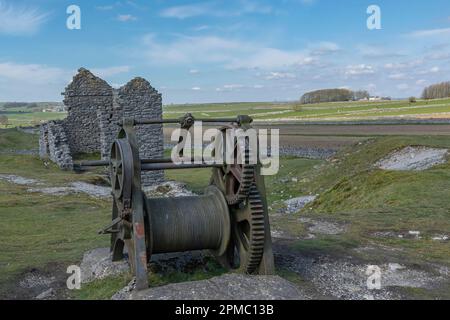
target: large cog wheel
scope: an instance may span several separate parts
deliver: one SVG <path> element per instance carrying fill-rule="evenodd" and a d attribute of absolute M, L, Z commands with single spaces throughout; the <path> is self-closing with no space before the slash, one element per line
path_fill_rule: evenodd
<path fill-rule="evenodd" d="M 224 192 L 228 205 L 234 205 L 240 203 L 246 199 L 249 193 L 250 188 L 254 181 L 255 169 L 255 165 L 250 163 L 250 149 L 248 137 L 245 137 L 244 141 L 236 139 L 233 143 L 233 154 L 234 156 L 233 163 L 229 164 L 226 163 L 221 167 L 213 169 L 213 174 L 217 179 L 217 184 Z M 221 129 L 222 139 L 222 148 L 227 145 L 226 140 L 228 137 L 225 130 L 236 130 L 236 127 L 231 126 L 227 126 Z M 243 159 L 243 161 L 238 161 L 239 159 Z"/>
<path fill-rule="evenodd" d="M 265 217 L 263 203 L 259 193 L 254 183 L 250 188 L 246 204 L 234 210 L 232 214 L 232 229 L 233 239 L 239 258 L 239 265 L 238 269 L 240 272 L 249 274 L 255 272 L 261 262 L 264 253 L 265 235 Z"/>

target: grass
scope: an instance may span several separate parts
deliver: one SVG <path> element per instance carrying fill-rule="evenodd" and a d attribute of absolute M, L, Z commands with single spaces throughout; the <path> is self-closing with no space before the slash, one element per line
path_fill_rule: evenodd
<path fill-rule="evenodd" d="M 109 201 L 95 199 L 83 194 L 79 194 L 60 196 L 48 195 L 27 191 L 31 186 L 19 185 L 0 180 L 0 216 L 2 220 L 0 224 L 0 241 L 3 245 L 0 251 L 0 292 L 8 289 L 8 284 L 22 272 L 30 268 L 45 268 L 50 263 L 56 262 L 70 264 L 80 261 L 82 255 L 86 250 L 96 247 L 108 245 L 109 238 L 97 235 L 97 230 L 108 223 L 110 219 L 110 205 Z M 51 164 L 47 169 L 39 158 L 31 155 L 0 155 L 0 174 L 12 174 L 39 180 L 44 185 L 31 187 L 63 186 L 72 181 L 90 181 L 96 178 L 95 174 L 78 175 L 72 172 L 63 171 Z M 34 135 L 23 133 L 14 129 L 0 130 L 0 150 L 11 148 L 21 150 L 36 147 L 37 141 Z"/>
<path fill-rule="evenodd" d="M 164 107 L 164 114 L 165 118 L 177 118 L 190 111 L 195 117 L 203 118 L 220 117 L 233 117 L 237 114 L 247 114 L 258 120 L 288 119 L 295 120 L 344 120 L 353 119 L 357 120 L 362 119 L 407 116 L 423 116 L 439 114 L 444 115 L 450 112 L 450 99 L 422 100 L 418 99 L 416 103 L 410 103 L 406 100 L 382 101 L 365 101 L 347 102 L 325 103 L 301 105 L 295 102 L 285 103 L 239 103 L 205 104 L 173 105 Z"/>
<path fill-rule="evenodd" d="M 19 134 L 17 129 L 11 129 L 7 130 L 1 130 L 0 139 L 0 151 L 7 151 L 11 150 L 11 151 L 24 149 L 37 149 L 38 145 L 38 136 L 34 135 Z"/>
<path fill-rule="evenodd" d="M 447 117 L 450 112 L 450 99 L 419 100 L 415 103 L 410 103 L 406 100 L 380 101 L 357 101 L 313 104 L 301 105 L 297 102 L 246 102 L 224 103 L 169 105 L 163 107 L 163 115 L 165 119 L 179 118 L 189 111 L 197 118 L 227 118 L 234 117 L 239 114 L 246 114 L 251 116 L 256 120 L 274 120 L 278 119 L 297 120 L 337 120 L 358 120 L 391 117 L 423 117 L 436 116 Z M 0 102 L 0 114 L 5 114 L 9 119 L 10 126 L 27 126 L 39 124 L 44 121 L 62 119 L 68 114 L 64 112 L 40 112 L 41 109 L 35 110 L 23 108 L 2 110 Z"/>
<path fill-rule="evenodd" d="M 9 123 L 8 127 L 27 126 L 31 126 L 41 124 L 39 123 L 45 122 L 51 120 L 56 120 L 63 119 L 67 116 L 67 112 L 37 112 L 29 111 L 25 112 L 17 111 L 11 111 L 5 114 L 8 118 L 8 123 Z"/>
<path fill-rule="evenodd" d="M 450 139 L 446 137 L 382 137 L 363 143 L 349 153 L 344 151 L 339 158 L 330 164 L 309 172 L 309 185 L 299 184 L 298 189 L 305 189 L 320 195 L 313 204 L 304 209 L 299 215 L 311 217 L 332 219 L 350 224 L 347 233 L 341 236 L 341 240 L 352 242 L 356 241 L 361 245 L 374 243 L 399 248 L 410 258 L 419 263 L 434 262 L 450 265 L 450 248 L 447 243 L 429 239 L 434 235 L 448 234 L 450 227 L 450 202 L 448 198 L 448 190 L 450 190 L 450 164 L 448 163 L 420 172 L 404 171 L 386 171 L 377 169 L 373 165 L 376 161 L 393 151 L 409 145 L 423 145 L 450 148 Z M 408 233 L 409 230 L 420 230 L 423 239 L 375 238 L 372 233 L 387 231 L 402 234 Z M 321 243 L 322 239 L 316 239 L 316 245 L 326 248 L 326 244 Z"/>

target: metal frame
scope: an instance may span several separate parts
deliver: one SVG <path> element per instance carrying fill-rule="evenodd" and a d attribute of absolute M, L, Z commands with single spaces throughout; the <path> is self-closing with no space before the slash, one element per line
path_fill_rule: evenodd
<path fill-rule="evenodd" d="M 153 244 L 157 239 L 152 238 L 152 215 L 141 187 L 141 171 L 182 169 L 193 168 L 213 168 L 213 176 L 210 184 L 220 185 L 217 179 L 217 174 L 224 165 L 214 164 L 184 164 L 176 165 L 169 159 L 140 159 L 135 130 L 134 126 L 171 123 L 176 123 L 188 131 L 196 121 L 202 121 L 206 123 L 231 123 L 234 127 L 246 129 L 251 128 L 252 117 L 246 116 L 240 116 L 228 119 L 196 119 L 189 113 L 179 119 L 172 120 L 150 119 L 137 120 L 133 119 L 126 119 L 120 124 L 122 128 L 112 147 L 111 159 L 107 161 L 83 161 L 74 167 L 79 170 L 85 170 L 91 167 L 109 166 L 113 188 L 113 199 L 112 222 L 99 233 L 111 233 L 111 248 L 113 261 L 122 259 L 125 245 L 127 246 L 130 264 L 136 278 L 136 288 L 140 290 L 148 287 L 147 264 L 152 253 Z M 242 266 L 242 260 L 239 272 L 254 272 L 260 274 L 274 274 L 274 265 L 265 186 L 263 177 L 260 173 L 260 163 L 258 158 L 258 163 L 252 170 L 252 184 L 243 192 L 252 192 L 253 196 L 236 198 L 236 201 L 228 202 L 231 225 L 234 215 L 238 214 L 243 207 L 250 205 L 252 197 L 257 196 L 257 224 L 259 229 L 255 231 L 258 239 L 258 255 L 252 258 L 250 265 Z M 233 268 L 234 260 L 234 252 L 238 245 L 237 240 L 226 236 L 220 250 L 216 250 L 218 261 L 228 268 Z M 225 198 L 227 192 L 226 187 L 218 188 Z M 233 226 L 228 225 L 224 227 L 233 230 Z M 262 241 L 259 233 L 264 232 Z M 206 216 L 202 219 L 214 219 Z M 264 220 L 263 226 L 259 221 Z M 116 154 L 120 150 L 120 157 Z"/>

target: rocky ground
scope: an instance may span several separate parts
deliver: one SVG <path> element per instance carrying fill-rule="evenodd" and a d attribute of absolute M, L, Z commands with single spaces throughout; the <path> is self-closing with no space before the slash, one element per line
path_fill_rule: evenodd
<path fill-rule="evenodd" d="M 439 164 L 445 163 L 448 153 L 448 149 L 441 149 L 418 146 L 410 146 L 394 152 L 378 162 L 376 166 L 385 170 L 412 170 L 416 171 L 425 170 Z"/>

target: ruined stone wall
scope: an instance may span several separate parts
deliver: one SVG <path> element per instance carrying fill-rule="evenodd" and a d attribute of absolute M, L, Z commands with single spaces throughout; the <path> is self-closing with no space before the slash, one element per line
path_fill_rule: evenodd
<path fill-rule="evenodd" d="M 113 142 L 116 138 L 121 128 L 117 125 L 122 121 L 123 115 L 123 110 L 122 106 L 118 102 L 118 90 L 114 89 L 113 91 L 112 104 L 100 106 L 97 112 L 97 116 L 100 132 L 100 151 L 102 159 L 109 159 L 110 155 L 110 149 Z"/>
<path fill-rule="evenodd" d="M 70 147 L 72 153 L 90 153 L 99 152 L 101 147 L 99 122 L 97 118 L 99 109 L 111 107 L 113 98 L 112 88 L 103 80 L 95 76 L 87 70 L 82 68 L 66 89 L 64 103 L 67 109 L 68 115 L 64 122 L 64 124 Z"/>
<path fill-rule="evenodd" d="M 144 78 L 135 78 L 119 89 L 114 89 L 103 80 L 95 76 L 88 70 L 81 68 L 78 74 L 74 76 L 73 81 L 66 87 L 64 102 L 68 112 L 67 118 L 61 121 L 53 121 L 43 124 L 40 129 L 40 158 L 49 158 L 63 168 L 67 169 L 73 167 L 72 155 L 79 153 L 87 153 L 100 152 L 102 159 L 109 159 L 111 145 L 121 128 L 117 125 L 125 116 L 137 119 L 148 118 L 162 118 L 162 97 Z M 163 136 L 162 125 L 136 126 L 136 132 L 141 158 L 163 158 Z M 163 181 L 164 176 L 162 171 L 156 172 L 142 172 L 142 186 L 149 186 Z"/>
<path fill-rule="evenodd" d="M 149 118 L 162 119 L 162 101 L 161 94 L 151 86 L 149 82 L 139 77 L 132 80 L 119 89 L 117 102 L 121 107 L 123 111 L 123 117 L 129 118 L 142 119 Z M 136 126 L 136 134 L 139 146 L 140 158 L 163 158 L 163 132 L 162 125 L 146 125 L 144 126 Z M 143 172 L 141 177 L 143 186 L 148 186 L 154 183 L 158 183 L 163 181 L 164 176 L 162 171 L 154 171 L 150 172 Z"/>
<path fill-rule="evenodd" d="M 49 156 L 50 160 L 54 162 L 61 168 L 67 170 L 73 170 L 73 162 L 71 153 L 67 137 L 65 133 L 64 125 L 64 121 L 51 121 L 47 123 L 47 133 Z"/>

